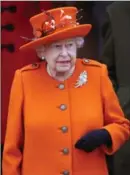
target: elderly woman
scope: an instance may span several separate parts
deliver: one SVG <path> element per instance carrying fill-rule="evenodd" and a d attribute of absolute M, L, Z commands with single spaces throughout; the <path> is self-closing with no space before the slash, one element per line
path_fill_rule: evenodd
<path fill-rule="evenodd" d="M 33 29 L 35 38 L 30 42 L 19 48 L 23 50 L 31 48 L 36 49 L 39 57 L 45 61 L 30 65 L 16 71 L 12 86 L 10 100 L 8 118 L 6 137 L 5 141 L 3 159 L 3 175 L 90 175 L 108 175 L 108 172 L 105 159 L 105 154 L 112 154 L 118 150 L 129 138 L 130 134 L 130 125 L 129 121 L 125 119 L 122 111 L 107 74 L 106 66 L 95 61 L 84 59 L 77 59 L 77 49 L 83 45 L 83 37 L 88 34 L 91 28 L 90 24 L 80 25 L 76 19 L 77 9 L 74 7 L 68 7 L 64 8 L 58 8 L 44 12 L 35 16 L 30 19 Z"/>

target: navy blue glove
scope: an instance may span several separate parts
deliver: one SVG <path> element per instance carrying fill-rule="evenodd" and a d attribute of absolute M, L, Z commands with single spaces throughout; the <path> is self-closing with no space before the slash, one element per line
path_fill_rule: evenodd
<path fill-rule="evenodd" d="M 95 130 L 88 133 L 82 137 L 76 142 L 75 147 L 75 148 L 80 149 L 81 149 L 87 152 L 91 152 L 102 145 L 106 145 L 108 147 L 112 146 L 112 140 L 110 135 L 108 131 L 104 129 L 97 129 L 99 130 Z"/>

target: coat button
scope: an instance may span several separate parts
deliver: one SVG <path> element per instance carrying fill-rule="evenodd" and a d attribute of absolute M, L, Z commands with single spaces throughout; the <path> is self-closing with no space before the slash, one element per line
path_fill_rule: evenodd
<path fill-rule="evenodd" d="M 64 170 L 62 174 L 65 175 L 70 175 L 69 171 L 67 170 L 65 170 L 65 172 Z"/>
<path fill-rule="evenodd" d="M 62 126 L 61 129 L 63 133 L 66 133 L 68 131 L 68 127 L 64 126 Z"/>
<path fill-rule="evenodd" d="M 69 149 L 68 148 L 64 148 L 62 151 L 64 155 L 65 153 L 65 155 L 69 154 Z"/>
<path fill-rule="evenodd" d="M 14 30 L 14 28 L 13 24 L 5 24 L 7 25 L 2 25 L 1 29 L 3 30 L 12 31 Z"/>
<path fill-rule="evenodd" d="M 62 90 L 65 88 L 64 84 L 59 84 L 58 88 Z"/>
<path fill-rule="evenodd" d="M 68 107 L 64 104 L 61 104 L 60 107 L 61 110 L 66 110 L 67 108 Z"/>
<path fill-rule="evenodd" d="M 1 44 L 1 49 L 6 49 L 10 52 L 14 52 L 15 50 L 15 46 L 12 44 Z"/>

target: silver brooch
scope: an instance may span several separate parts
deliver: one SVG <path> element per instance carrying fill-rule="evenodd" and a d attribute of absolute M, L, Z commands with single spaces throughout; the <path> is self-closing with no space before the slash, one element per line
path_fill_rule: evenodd
<path fill-rule="evenodd" d="M 88 80 L 88 76 L 86 71 L 83 71 L 79 76 L 77 82 L 76 80 L 75 88 L 81 87 L 82 85 L 86 84 L 86 83 Z"/>

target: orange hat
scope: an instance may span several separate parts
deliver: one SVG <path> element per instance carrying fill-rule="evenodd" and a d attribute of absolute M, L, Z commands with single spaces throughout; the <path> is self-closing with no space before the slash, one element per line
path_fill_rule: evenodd
<path fill-rule="evenodd" d="M 89 32 L 92 26 L 90 24 L 86 24 L 80 25 L 77 21 L 76 16 L 78 12 L 77 8 L 73 7 L 61 7 L 63 8 L 58 8 L 46 11 L 43 12 L 30 18 L 30 22 L 33 28 L 33 30 L 34 38 L 30 41 L 32 42 L 27 43 L 20 47 L 20 50 L 24 50 L 30 48 L 35 48 L 41 45 L 44 45 L 49 44 L 53 42 L 69 38 L 77 37 L 81 37 L 87 35 Z"/>

